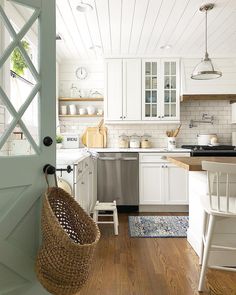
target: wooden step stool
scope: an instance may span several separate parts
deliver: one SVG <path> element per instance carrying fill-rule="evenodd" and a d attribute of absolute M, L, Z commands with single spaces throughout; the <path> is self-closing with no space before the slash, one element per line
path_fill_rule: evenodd
<path fill-rule="evenodd" d="M 118 235 L 118 228 L 119 224 L 118 220 L 118 216 L 116 202 L 117 201 L 113 201 L 113 203 L 101 203 L 98 201 L 97 200 L 93 213 L 93 220 L 98 224 L 114 224 L 114 231 L 115 235 Z M 113 216 L 113 221 L 100 221 L 98 220 L 99 216 Z M 111 211 L 114 213 L 110 214 L 100 214 L 99 211 Z"/>

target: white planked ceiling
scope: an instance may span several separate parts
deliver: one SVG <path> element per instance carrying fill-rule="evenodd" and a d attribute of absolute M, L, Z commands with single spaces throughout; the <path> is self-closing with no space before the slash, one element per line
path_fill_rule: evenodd
<path fill-rule="evenodd" d="M 80 0 L 57 0 L 57 32 L 62 36 L 62 41 L 57 41 L 57 54 L 60 59 L 87 58 L 111 57 L 128 56 L 133 57 L 137 56 L 144 57 L 174 56 L 181 57 L 201 57 L 204 53 L 204 14 L 199 11 L 199 7 L 207 1 L 200 0 L 84 0 L 84 2 L 89 2 L 94 8 L 91 12 L 85 13 L 81 13 L 76 10 L 76 6 L 80 3 Z M 208 44 L 210 57 L 236 57 L 236 0 L 212 0 L 208 2 L 215 3 L 215 8 L 209 12 L 208 23 Z M 102 46 L 100 50 L 91 50 L 90 47 L 96 45 Z M 171 49 L 160 49 L 165 45 L 171 45 Z"/>

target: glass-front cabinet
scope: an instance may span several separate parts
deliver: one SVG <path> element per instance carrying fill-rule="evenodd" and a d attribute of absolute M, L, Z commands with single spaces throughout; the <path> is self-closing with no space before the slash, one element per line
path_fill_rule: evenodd
<path fill-rule="evenodd" d="M 151 60 L 143 60 L 143 81 L 142 112 L 142 120 L 179 121 L 179 59 L 157 59 Z"/>

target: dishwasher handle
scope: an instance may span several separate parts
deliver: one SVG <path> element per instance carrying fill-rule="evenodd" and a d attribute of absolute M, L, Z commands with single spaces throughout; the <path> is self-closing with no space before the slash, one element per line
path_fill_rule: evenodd
<path fill-rule="evenodd" d="M 108 157 L 100 157 L 97 159 L 104 161 L 115 161 L 120 160 L 120 158 Z"/>
<path fill-rule="evenodd" d="M 136 157 L 124 157 L 122 158 L 121 159 L 121 160 L 126 161 L 136 161 L 139 159 Z"/>

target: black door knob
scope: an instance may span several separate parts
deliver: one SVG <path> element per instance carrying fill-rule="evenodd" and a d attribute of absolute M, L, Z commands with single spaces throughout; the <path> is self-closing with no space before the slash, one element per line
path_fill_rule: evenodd
<path fill-rule="evenodd" d="M 46 164 L 43 168 L 43 172 L 49 174 L 50 175 L 55 174 L 56 170 L 57 169 L 53 166 L 49 164 Z"/>
<path fill-rule="evenodd" d="M 51 146 L 53 142 L 52 138 L 48 136 L 46 136 L 43 140 L 44 145 L 47 146 Z"/>

